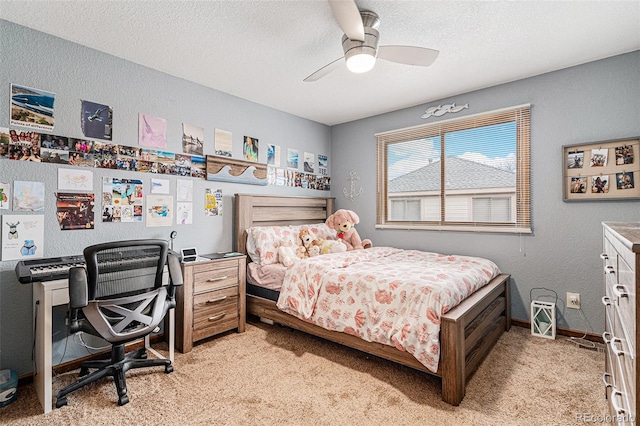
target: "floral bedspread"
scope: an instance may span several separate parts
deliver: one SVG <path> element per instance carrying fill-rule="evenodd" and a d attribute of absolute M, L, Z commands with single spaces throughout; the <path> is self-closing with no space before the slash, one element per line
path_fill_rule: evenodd
<path fill-rule="evenodd" d="M 370 249 L 323 255 L 297 262 L 286 272 L 277 305 L 281 310 L 326 329 L 348 333 L 366 340 L 394 346 L 399 350 L 409 352 L 431 371 L 437 372 L 440 350 L 439 337 L 441 316 L 500 273 L 499 268 L 491 261 L 475 257 L 447 255 L 435 253 L 386 247 L 375 247 Z"/>

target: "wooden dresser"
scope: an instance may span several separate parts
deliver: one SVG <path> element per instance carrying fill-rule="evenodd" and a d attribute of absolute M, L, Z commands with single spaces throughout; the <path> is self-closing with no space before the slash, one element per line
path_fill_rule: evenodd
<path fill-rule="evenodd" d="M 606 345 L 606 357 L 605 372 L 603 376 L 611 417 L 611 422 L 619 424 L 637 424 L 638 404 L 637 392 L 640 387 L 637 371 L 638 343 L 640 330 L 638 326 L 638 299 L 640 255 L 640 223 L 628 223 L 606 222 L 603 225 L 603 253 L 605 284 L 605 295 L 602 300 L 605 307 L 605 331 L 602 335 Z"/>
<path fill-rule="evenodd" d="M 204 339 L 229 330 L 235 329 L 239 332 L 245 332 L 246 308 L 246 256 L 234 257 L 188 263 L 182 266 L 184 285 L 179 287 L 176 296 L 176 348 L 183 353 L 191 351 L 194 342 Z"/>

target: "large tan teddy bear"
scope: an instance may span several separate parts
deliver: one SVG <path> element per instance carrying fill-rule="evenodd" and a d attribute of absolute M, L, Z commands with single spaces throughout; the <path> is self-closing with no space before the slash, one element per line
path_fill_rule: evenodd
<path fill-rule="evenodd" d="M 337 231 L 337 238 L 345 244 L 348 250 L 352 250 L 368 248 L 372 247 L 372 242 L 368 239 L 362 240 L 354 226 L 359 223 L 359 217 L 355 212 L 344 209 L 339 209 L 325 220 L 326 225 Z"/>

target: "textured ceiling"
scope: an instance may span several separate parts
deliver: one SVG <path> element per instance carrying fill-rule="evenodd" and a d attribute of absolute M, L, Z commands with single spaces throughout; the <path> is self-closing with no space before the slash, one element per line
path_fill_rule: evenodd
<path fill-rule="evenodd" d="M 10 1 L 0 0 L 0 18 L 69 40 L 154 69 L 296 115 L 329 125 L 346 122 L 592 61 L 640 49 L 640 1 L 402 1 L 356 0 L 358 7 L 376 12 L 380 17 L 380 43 L 414 45 L 440 50 L 440 55 L 431 67 L 413 67 L 379 60 L 373 70 L 365 74 L 352 74 L 342 67 L 315 83 L 304 83 L 303 79 L 322 66 L 342 56 L 341 32 L 326 1 L 211 0 L 207 1 Z"/>

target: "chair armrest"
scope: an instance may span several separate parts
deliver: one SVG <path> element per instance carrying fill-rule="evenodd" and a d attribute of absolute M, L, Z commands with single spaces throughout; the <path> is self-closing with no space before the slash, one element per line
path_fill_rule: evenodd
<path fill-rule="evenodd" d="M 88 304 L 88 288 L 86 271 L 84 267 L 73 267 L 69 269 L 69 305 L 71 309 L 80 309 L 86 307 Z"/>
<path fill-rule="evenodd" d="M 183 285 L 183 279 L 181 266 L 180 261 L 178 254 L 172 251 L 168 251 L 167 262 L 170 280 L 170 283 L 174 286 L 178 286 Z"/>

